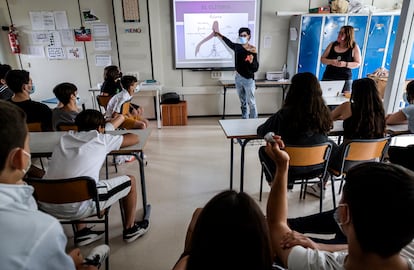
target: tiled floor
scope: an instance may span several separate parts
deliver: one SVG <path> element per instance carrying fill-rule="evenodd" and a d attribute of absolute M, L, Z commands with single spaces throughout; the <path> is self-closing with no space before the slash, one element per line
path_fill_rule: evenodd
<path fill-rule="evenodd" d="M 148 164 L 145 168 L 148 201 L 152 206 L 150 221 L 151 227 L 148 233 L 134 242 L 127 244 L 122 241 L 122 229 L 118 204 L 113 206 L 110 213 L 110 269 L 133 269 L 150 270 L 171 269 L 183 250 L 184 241 L 187 227 L 195 207 L 201 207 L 212 197 L 219 192 L 229 187 L 230 141 L 226 139 L 218 123 L 219 118 L 190 118 L 187 126 L 165 127 L 157 129 L 154 121 L 151 123 L 153 130 L 145 148 Z M 261 142 L 255 141 L 246 147 L 245 185 L 243 190 L 254 198 L 264 211 L 269 189 L 268 185 L 264 183 L 264 196 L 262 202 L 259 202 L 260 165 L 258 161 L 257 152 Z M 289 193 L 289 217 L 299 216 L 318 212 L 319 207 L 319 199 L 310 195 L 305 200 L 299 201 L 299 189 L 296 185 L 293 191 Z M 119 173 L 135 175 L 139 184 L 138 167 L 136 161 L 118 166 Z M 235 190 L 239 188 L 239 164 L 240 148 L 235 145 L 235 166 L 234 170 Z M 332 209 L 331 193 L 327 191 L 327 196 L 324 201 L 324 210 Z M 91 246 L 81 248 L 83 252 L 87 253 Z M 69 238 L 69 248 L 73 247 L 73 239 Z M 70 238 L 71 233 L 69 228 L 65 228 Z M 137 198 L 141 209 L 141 198 Z M 114 173 L 113 165 L 109 171 Z"/>

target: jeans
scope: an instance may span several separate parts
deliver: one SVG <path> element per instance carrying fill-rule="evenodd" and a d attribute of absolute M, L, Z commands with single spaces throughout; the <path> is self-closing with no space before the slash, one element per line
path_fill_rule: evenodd
<path fill-rule="evenodd" d="M 235 80 L 235 84 L 240 101 L 241 105 L 242 118 L 244 119 L 251 118 L 258 118 L 256 104 L 254 93 L 255 91 L 255 83 L 254 79 L 247 79 L 237 73 L 236 72 Z M 248 109 L 249 106 L 249 111 Z"/>

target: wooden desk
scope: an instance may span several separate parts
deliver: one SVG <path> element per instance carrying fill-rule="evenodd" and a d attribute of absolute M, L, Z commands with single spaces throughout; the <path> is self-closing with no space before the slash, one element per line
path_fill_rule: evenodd
<path fill-rule="evenodd" d="M 219 123 L 226 137 L 226 138 L 230 139 L 230 189 L 234 188 L 233 187 L 233 171 L 234 149 L 234 140 L 236 139 L 239 144 L 241 148 L 240 175 L 240 191 L 243 192 L 244 180 L 244 165 L 245 147 L 250 140 L 257 139 L 261 139 L 257 134 L 257 127 L 263 123 L 268 119 L 266 118 L 252 118 L 250 119 L 239 119 L 219 120 Z"/>
<path fill-rule="evenodd" d="M 141 182 L 141 190 L 143 209 L 143 220 L 149 220 L 151 207 L 147 202 L 145 179 L 144 166 L 143 155 L 143 151 L 148 138 L 151 132 L 150 128 L 146 129 L 138 130 L 119 130 L 111 131 L 107 132 L 108 134 L 119 135 L 126 133 L 133 133 L 138 135 L 140 139 L 139 143 L 133 146 L 125 147 L 115 151 L 113 151 L 108 155 L 134 155 L 139 164 L 139 170 Z M 61 136 L 67 132 L 30 132 L 30 145 L 31 153 L 32 157 L 49 157 L 51 156 L 55 146 L 57 145 L 59 141 Z"/>
<path fill-rule="evenodd" d="M 154 105 L 154 109 L 156 116 L 157 124 L 157 128 L 161 129 L 161 122 L 160 101 L 160 94 L 162 87 L 162 85 L 158 85 L 154 84 L 155 85 L 140 85 L 139 87 L 140 91 L 133 94 L 133 97 L 146 96 L 151 96 L 153 97 Z M 98 107 L 96 96 L 98 94 L 102 91 L 101 90 L 96 88 L 92 88 L 94 89 L 89 89 L 90 94 L 91 92 L 92 103 L 93 109 L 98 109 L 97 105 Z"/>
<path fill-rule="evenodd" d="M 256 80 L 255 82 L 256 88 L 270 88 L 274 87 L 281 88 L 283 92 L 282 98 L 282 102 L 284 101 L 285 95 L 286 90 L 291 83 L 289 82 L 291 81 L 278 81 L 260 80 Z M 223 110 L 222 119 L 225 119 L 226 96 L 226 95 L 228 87 L 229 88 L 235 88 L 235 81 L 234 79 L 232 80 L 220 80 L 220 82 L 223 87 Z"/>

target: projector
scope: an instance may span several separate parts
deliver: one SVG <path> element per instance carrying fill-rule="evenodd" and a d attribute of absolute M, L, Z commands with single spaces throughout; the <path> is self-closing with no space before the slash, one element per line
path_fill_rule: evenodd
<path fill-rule="evenodd" d="M 283 71 L 268 71 L 270 72 L 266 72 L 266 80 L 272 80 L 276 81 L 279 80 L 284 79 L 284 76 Z"/>

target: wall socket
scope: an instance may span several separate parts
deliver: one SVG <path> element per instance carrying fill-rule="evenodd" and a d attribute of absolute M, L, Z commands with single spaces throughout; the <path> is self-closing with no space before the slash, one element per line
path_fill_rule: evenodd
<path fill-rule="evenodd" d="M 222 72 L 220 71 L 211 71 L 211 78 L 214 79 L 220 79 L 222 76 Z"/>

